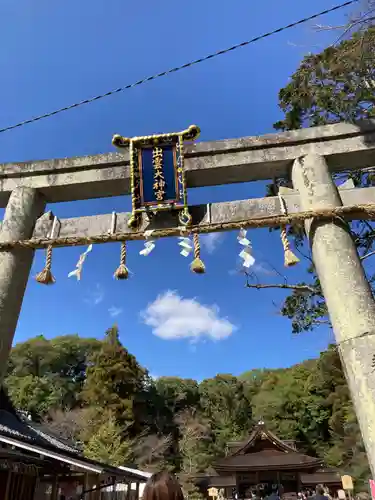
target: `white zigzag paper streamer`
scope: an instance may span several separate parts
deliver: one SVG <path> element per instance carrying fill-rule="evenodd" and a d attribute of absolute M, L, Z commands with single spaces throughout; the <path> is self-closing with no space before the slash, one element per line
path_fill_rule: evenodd
<path fill-rule="evenodd" d="M 237 238 L 238 241 L 240 245 L 244 247 L 239 254 L 239 256 L 243 261 L 243 267 L 250 268 L 255 262 L 255 260 L 252 254 L 252 249 L 251 242 L 247 237 L 247 231 L 243 229 L 241 229 Z"/>
<path fill-rule="evenodd" d="M 84 253 L 81 254 L 78 261 L 76 265 L 76 269 L 68 274 L 68 277 L 76 277 L 77 281 L 80 281 L 81 278 L 82 268 L 88 253 L 92 251 L 93 246 L 94 245 L 90 244 Z"/>
<path fill-rule="evenodd" d="M 188 257 L 193 250 L 193 247 L 189 238 L 187 237 L 179 237 L 180 242 L 177 244 L 182 247 L 180 254 L 181 255 L 185 257 Z"/>
<path fill-rule="evenodd" d="M 148 256 L 154 249 L 156 245 L 155 242 L 155 240 L 151 239 L 151 236 L 153 232 L 153 230 L 149 230 L 144 233 L 146 240 L 144 244 L 144 249 L 143 249 L 138 253 L 143 256 Z"/>

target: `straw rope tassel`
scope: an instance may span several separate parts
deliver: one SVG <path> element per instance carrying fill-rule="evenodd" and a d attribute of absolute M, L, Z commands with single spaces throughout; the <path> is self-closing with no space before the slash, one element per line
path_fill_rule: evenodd
<path fill-rule="evenodd" d="M 205 266 L 203 262 L 200 257 L 200 248 L 199 237 L 198 233 L 194 233 L 193 237 L 194 255 L 194 259 L 190 266 L 191 271 L 198 274 L 202 274 L 205 273 Z"/>
<path fill-rule="evenodd" d="M 284 251 L 284 266 L 289 267 L 293 266 L 300 262 L 300 259 L 294 254 L 290 248 L 290 244 L 288 240 L 287 233 L 286 225 L 281 225 L 281 234 L 280 234 L 283 247 Z M 282 196 L 281 192 L 280 192 L 282 188 L 279 188 L 278 195 L 281 211 L 283 215 L 287 215 L 287 209 L 285 201 Z"/>
<path fill-rule="evenodd" d="M 51 285 L 55 283 L 55 279 L 51 272 L 52 258 L 52 252 L 53 248 L 51 244 L 47 247 L 46 256 L 46 261 L 44 269 L 39 273 L 37 275 L 35 279 L 39 283 L 47 285 Z"/>
<path fill-rule="evenodd" d="M 290 267 L 295 265 L 300 262 L 300 259 L 294 254 L 290 248 L 290 244 L 288 240 L 286 226 L 281 226 L 281 239 L 284 250 L 284 263 L 285 267 Z"/>
<path fill-rule="evenodd" d="M 126 266 L 126 251 L 127 253 L 126 245 L 126 241 L 122 241 L 121 245 L 120 264 L 114 274 L 114 278 L 118 280 L 124 280 L 128 279 L 129 275 L 129 271 L 127 267 Z"/>

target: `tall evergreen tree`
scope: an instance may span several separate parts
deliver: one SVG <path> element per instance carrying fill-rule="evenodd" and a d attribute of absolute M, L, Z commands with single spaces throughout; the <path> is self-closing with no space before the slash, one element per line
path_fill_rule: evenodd
<path fill-rule="evenodd" d="M 147 373 L 139 364 L 134 356 L 129 353 L 119 340 L 119 332 L 117 324 L 108 329 L 100 349 L 91 356 L 83 391 L 82 396 L 87 405 L 103 408 L 114 416 L 117 423 L 127 427 L 130 433 L 137 432 L 137 424 L 134 420 L 134 405 L 137 395 L 144 387 Z"/>
<path fill-rule="evenodd" d="M 131 450 L 131 442 L 128 440 L 123 438 L 121 427 L 117 425 L 114 417 L 109 417 L 109 419 L 99 427 L 97 431 L 93 434 L 84 448 L 84 452 L 87 458 L 114 466 L 120 466 L 126 464 L 130 460 L 132 455 Z"/>

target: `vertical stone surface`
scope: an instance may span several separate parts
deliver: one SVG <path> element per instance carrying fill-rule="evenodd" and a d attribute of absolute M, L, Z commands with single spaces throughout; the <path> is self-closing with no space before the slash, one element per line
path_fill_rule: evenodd
<path fill-rule="evenodd" d="M 314 264 L 321 283 L 345 373 L 348 381 L 364 441 L 373 477 L 375 477 L 375 372 L 372 366 L 375 353 L 375 303 L 347 223 L 339 218 L 331 221 L 310 220 L 304 224 L 311 245 Z M 324 158 L 317 155 L 308 155 L 295 161 L 292 170 L 293 187 L 299 191 L 302 209 L 330 208 L 342 205 L 341 198 L 329 172 Z"/>
<path fill-rule="evenodd" d="M 0 250 L 0 384 L 5 374 L 9 354 L 22 304 L 23 298 L 31 267 L 34 254 L 34 249 Z M 31 237 L 36 220 L 43 212 L 45 203 L 36 190 L 29 188 L 16 188 L 12 193 L 9 199 L 0 233 L 0 241 L 27 239 Z"/>

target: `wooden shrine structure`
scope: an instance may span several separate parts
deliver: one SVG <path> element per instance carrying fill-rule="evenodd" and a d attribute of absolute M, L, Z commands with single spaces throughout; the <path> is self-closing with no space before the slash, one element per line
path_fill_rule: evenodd
<path fill-rule="evenodd" d="M 325 467 L 321 459 L 307 455 L 299 451 L 294 441 L 283 441 L 270 431 L 263 422 L 259 422 L 254 428 L 249 437 L 242 442 L 236 442 L 228 443 L 228 455 L 213 465 L 212 475 L 198 481 L 204 491 L 211 487 L 224 490 L 224 498 L 233 498 L 233 489 L 237 492 L 239 499 L 251 498 L 251 492 L 257 492 L 259 496 L 267 495 L 273 485 L 277 485 L 279 489 L 285 493 L 297 493 L 303 490 L 313 490 L 319 484 L 325 484 L 333 494 L 342 487 L 340 475 L 337 471 Z"/>
<path fill-rule="evenodd" d="M 375 167 L 375 120 L 354 124 L 342 123 L 256 137 L 249 137 L 182 145 L 190 134 L 163 134 L 164 140 L 170 141 L 168 166 L 175 168 L 179 160 L 175 182 L 180 187 L 170 200 L 190 215 L 185 220 L 184 234 L 194 237 L 196 270 L 204 271 L 199 258 L 198 233 L 266 227 L 283 227 L 292 223 L 302 224 L 310 243 L 314 265 L 320 282 L 345 372 L 347 377 L 372 472 L 375 478 L 375 302 L 347 222 L 354 220 L 375 220 L 375 187 L 355 188 L 350 183 L 338 189 L 331 175 L 335 173 Z M 43 283 L 52 283 L 51 266 L 52 249 L 56 247 L 113 242 L 121 242 L 122 246 L 118 277 L 126 278 L 125 240 L 147 240 L 151 230 L 153 238 L 181 236 L 181 217 L 171 209 L 155 214 L 140 211 L 139 203 L 159 195 L 167 202 L 162 186 L 169 179 L 160 177 L 163 172 L 160 161 L 166 157 L 167 146 L 154 145 L 155 136 L 128 139 L 117 135 L 115 144 L 130 148 L 101 155 L 3 164 L 0 169 L 0 207 L 6 207 L 0 231 L 0 383 L 3 378 L 36 248 L 48 249 Z M 187 202 L 189 188 L 255 181 L 279 179 L 286 179 L 291 187 L 277 196 L 189 206 Z M 45 212 L 46 203 L 51 203 L 126 195 L 130 194 L 133 202 L 132 213 L 107 214 L 58 220 L 52 212 Z M 145 193 L 139 181 L 145 164 L 153 165 L 157 192 Z M 142 150 L 145 141 L 150 149 L 147 153 Z M 137 225 L 131 224 L 136 214 Z M 149 241 L 148 252 L 154 243 Z"/>
<path fill-rule="evenodd" d="M 113 467 L 85 458 L 77 447 L 55 436 L 39 425 L 33 423 L 15 410 L 4 389 L 0 389 L 0 500 L 58 500 L 62 498 L 69 498 L 89 500 L 98 500 L 110 498 L 110 493 L 106 497 L 103 492 L 108 489 L 115 488 L 117 484 L 126 485 L 127 489 L 127 494 L 121 498 L 128 500 L 138 500 L 139 485 L 145 482 L 144 474 L 133 469 Z M 131 484 L 135 484 L 135 491 L 132 492 Z"/>

